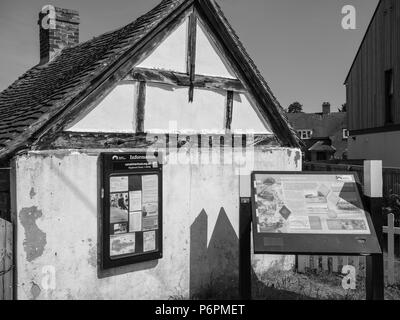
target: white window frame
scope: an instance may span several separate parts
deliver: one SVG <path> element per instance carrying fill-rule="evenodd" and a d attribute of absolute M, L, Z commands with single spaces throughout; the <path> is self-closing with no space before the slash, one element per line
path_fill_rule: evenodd
<path fill-rule="evenodd" d="M 342 136 L 344 140 L 347 140 L 349 137 L 349 130 L 347 129 L 342 129 Z"/>
<path fill-rule="evenodd" d="M 300 129 L 302 130 L 297 130 L 298 133 L 300 138 L 303 140 L 307 140 L 311 139 L 313 132 L 313 130 L 309 129 Z"/>

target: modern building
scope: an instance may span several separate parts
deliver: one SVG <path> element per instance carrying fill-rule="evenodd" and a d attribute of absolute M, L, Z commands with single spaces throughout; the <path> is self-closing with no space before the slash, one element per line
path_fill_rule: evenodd
<path fill-rule="evenodd" d="M 400 143 L 400 36 L 400 3 L 396 0 L 380 0 L 345 81 L 348 111 L 348 119 L 350 134 L 348 153 L 349 159 L 359 159 L 382 160 L 385 167 L 400 167 L 400 149 L 395 146 Z"/>
<path fill-rule="evenodd" d="M 8 200 L 1 202 L 3 217 L 12 220 L 15 234 L 15 299 L 158 299 L 204 297 L 208 289 L 226 292 L 232 297 L 238 295 L 239 249 L 239 219 L 240 197 L 249 197 L 251 183 L 249 174 L 252 170 L 301 171 L 302 161 L 298 138 L 287 122 L 281 107 L 216 2 L 212 0 L 163 0 L 157 7 L 126 26 L 79 44 L 79 16 L 76 11 L 47 7 L 56 17 L 43 24 L 43 18 L 54 15 L 40 14 L 40 63 L 29 70 L 0 94 L 0 143 L 1 191 Z M 252 255 L 253 273 L 259 276 L 272 266 L 291 267 L 295 261 L 293 256 Z M 162 158 L 145 164 L 158 172 L 158 178 L 125 166 L 127 160 L 139 161 L 143 153 Z M 126 171 L 126 175 L 104 174 L 111 169 Z"/>
<path fill-rule="evenodd" d="M 297 132 L 300 139 L 302 140 L 303 144 L 302 150 L 304 155 L 304 160 L 309 161 L 322 161 L 338 159 L 346 159 L 348 137 L 347 116 L 347 112 L 331 112 L 331 104 L 325 101 L 322 106 L 322 113 L 287 113 L 287 117 L 290 123 Z"/>

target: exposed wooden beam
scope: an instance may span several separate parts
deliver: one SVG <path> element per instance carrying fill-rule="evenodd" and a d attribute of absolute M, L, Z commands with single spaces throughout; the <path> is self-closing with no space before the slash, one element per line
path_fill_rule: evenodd
<path fill-rule="evenodd" d="M 233 107 L 233 102 L 234 92 L 232 91 L 227 91 L 227 100 L 225 114 L 225 130 L 226 128 L 227 132 L 230 132 L 232 123 Z"/>
<path fill-rule="evenodd" d="M 196 45 L 197 23 L 197 17 L 194 11 L 189 17 L 188 35 L 187 56 L 187 74 L 188 72 L 190 82 L 189 87 L 189 102 L 193 102 L 194 90 L 195 75 L 196 53 Z"/>
<path fill-rule="evenodd" d="M 179 148 L 185 146 L 203 148 L 216 147 L 220 148 L 229 147 L 241 147 L 244 145 L 235 146 L 234 142 L 241 141 L 245 144 L 250 143 L 254 146 L 264 146 L 275 147 L 280 145 L 274 135 L 254 135 L 254 141 L 247 141 L 245 135 L 232 133 L 219 135 L 217 134 L 204 135 L 196 134 L 184 134 L 180 135 L 174 134 L 154 133 L 150 134 L 142 133 L 101 133 L 79 132 L 62 132 L 57 135 L 53 141 L 46 145 L 41 145 L 38 150 L 80 149 L 97 149 L 130 148 Z M 211 141 L 205 145 L 200 142 L 206 139 Z"/>
<path fill-rule="evenodd" d="M 50 141 L 54 139 L 56 133 L 63 130 L 79 116 L 96 106 L 100 97 L 106 96 L 113 88 L 115 84 L 122 80 L 126 75 L 137 63 L 143 59 L 168 37 L 169 34 L 185 21 L 189 15 L 194 0 L 189 0 L 181 5 L 166 19 L 150 32 L 140 41 L 125 53 L 119 59 L 113 63 L 103 72 L 95 77 L 89 84 L 82 85 L 82 89 L 79 94 L 71 99 L 61 101 L 62 109 L 51 115 L 51 120 L 47 114 L 34 126 L 18 139 L 12 146 L 8 145 L 4 152 L 0 149 L 0 157 L 26 149 L 28 144 L 36 147 L 41 144 L 48 145 Z M 75 90 L 70 94 L 75 94 Z M 57 110 L 56 105 L 53 109 Z"/>
<path fill-rule="evenodd" d="M 190 87 L 190 77 L 184 73 L 163 70 L 140 68 L 135 68 L 123 81 L 145 81 L 149 83 L 158 83 Z M 239 80 L 233 79 L 200 75 L 196 75 L 193 85 L 196 88 L 203 88 L 221 90 L 232 91 L 242 93 L 246 93 L 247 91 Z"/>
<path fill-rule="evenodd" d="M 261 114 L 266 121 L 270 122 L 271 128 L 280 141 L 282 146 L 287 146 L 300 148 L 299 140 L 295 135 L 280 109 L 279 104 L 274 97 L 267 86 L 263 83 L 263 79 L 259 76 L 256 68 L 252 63 L 246 52 L 242 49 L 237 40 L 221 17 L 220 9 L 214 3 L 214 1 L 202 0 L 197 0 L 195 8 L 199 20 L 201 19 L 213 43 L 219 51 L 225 55 L 235 73 L 243 83 L 255 100 L 257 108 L 259 108 Z"/>
<path fill-rule="evenodd" d="M 135 108 L 136 128 L 136 132 L 139 133 L 143 133 L 144 131 L 144 122 L 145 112 L 146 90 L 146 82 L 144 81 L 140 81 L 137 86 L 136 103 Z"/>

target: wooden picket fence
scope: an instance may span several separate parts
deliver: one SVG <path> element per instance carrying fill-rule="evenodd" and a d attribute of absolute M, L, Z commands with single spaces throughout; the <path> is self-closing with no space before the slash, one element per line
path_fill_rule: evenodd
<path fill-rule="evenodd" d="M 13 300 L 13 231 L 12 224 L 6 220 L 0 219 L 0 300 Z"/>
<path fill-rule="evenodd" d="M 297 272 L 303 273 L 307 270 L 316 271 L 320 271 L 336 273 L 340 273 L 343 266 L 347 265 L 351 265 L 355 267 L 357 273 L 360 271 L 365 269 L 365 257 L 361 257 L 357 256 L 353 257 L 343 256 L 315 256 L 317 255 L 309 256 L 299 255 L 297 258 Z"/>
<path fill-rule="evenodd" d="M 351 265 L 355 267 L 357 274 L 365 269 L 366 261 L 365 257 L 329 256 L 299 256 L 297 258 L 297 272 L 303 273 L 307 270 L 340 273 L 344 265 Z M 395 216 L 392 214 L 388 214 L 388 226 L 383 227 L 383 232 L 387 234 L 387 261 L 385 271 L 387 278 L 388 284 L 392 285 L 396 283 L 396 277 L 395 275 L 396 267 L 399 268 L 399 261 L 396 261 L 395 256 L 395 235 L 400 235 L 400 228 L 395 226 Z"/>

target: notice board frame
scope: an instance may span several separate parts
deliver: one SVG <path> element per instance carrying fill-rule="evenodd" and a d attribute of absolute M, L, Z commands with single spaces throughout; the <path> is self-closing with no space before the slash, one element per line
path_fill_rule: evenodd
<path fill-rule="evenodd" d="M 288 171 L 255 171 L 251 173 L 251 202 L 254 254 L 292 254 L 315 255 L 355 256 L 378 254 L 382 253 L 372 220 L 370 213 L 367 208 L 358 176 L 356 172 L 329 172 L 320 171 L 316 172 Z M 257 232 L 257 221 L 255 197 L 255 185 L 254 187 L 255 176 L 260 174 L 281 175 L 353 175 L 366 217 L 371 234 L 315 234 L 293 233 L 261 233 Z"/>
<path fill-rule="evenodd" d="M 100 230 L 101 234 L 101 266 L 103 270 L 143 262 L 161 259 L 163 255 L 163 190 L 162 186 L 163 182 L 163 167 L 161 162 L 162 154 L 155 150 L 154 153 L 148 152 L 105 152 L 100 154 L 101 181 L 101 226 Z M 146 253 L 122 255 L 111 259 L 110 247 L 110 176 L 125 176 L 127 175 L 158 175 L 158 228 L 156 231 L 156 244 L 157 250 Z M 146 161 L 140 160 L 132 160 L 131 156 L 140 158 L 152 156 L 152 158 Z M 124 166 L 130 163 L 135 163 L 135 167 Z"/>

